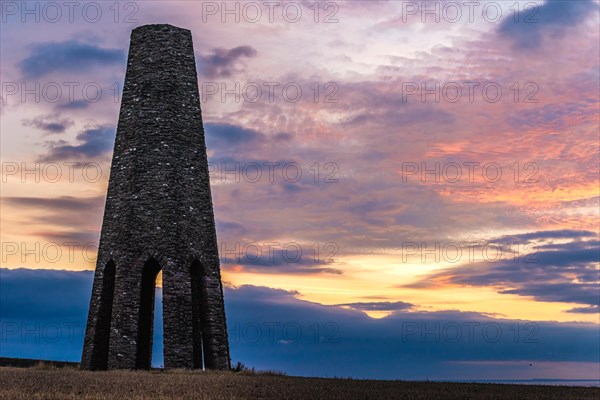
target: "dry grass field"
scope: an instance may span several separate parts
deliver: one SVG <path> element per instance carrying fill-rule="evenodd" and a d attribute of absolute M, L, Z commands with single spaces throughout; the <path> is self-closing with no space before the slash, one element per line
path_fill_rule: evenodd
<path fill-rule="evenodd" d="M 363 399 L 399 399 L 422 400 L 443 399 L 487 399 L 491 400 L 542 399 L 572 400 L 577 399 L 600 399 L 600 389 L 593 388 L 519 385 L 384 381 L 290 377 L 272 374 L 223 372 L 157 371 L 126 371 L 94 372 L 80 371 L 74 368 L 22 368 L 0 367 L 0 399 L 16 400 L 21 399 L 123 399 L 127 400 L 148 399 L 312 399 L 342 400 Z"/>

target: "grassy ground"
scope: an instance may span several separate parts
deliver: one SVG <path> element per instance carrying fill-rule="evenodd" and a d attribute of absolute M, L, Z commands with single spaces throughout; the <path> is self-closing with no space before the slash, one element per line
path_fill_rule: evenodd
<path fill-rule="evenodd" d="M 591 399 L 596 400 L 600 398 L 600 389 L 593 388 L 519 385 L 445 383 L 303 378 L 254 373 L 170 371 L 124 371 L 94 372 L 80 371 L 74 368 L 22 368 L 0 367 L 0 399 L 123 399 L 127 400 L 148 399 L 312 399 L 342 400 L 363 399 L 406 399 L 417 400 L 445 399 L 487 399 L 491 400 L 542 399 Z"/>

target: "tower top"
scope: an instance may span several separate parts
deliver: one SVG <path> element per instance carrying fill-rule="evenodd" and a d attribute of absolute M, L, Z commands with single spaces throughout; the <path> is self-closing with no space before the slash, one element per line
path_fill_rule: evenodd
<path fill-rule="evenodd" d="M 132 30 L 132 34 L 134 31 L 135 33 L 139 32 L 150 31 L 167 31 L 171 30 L 176 31 L 186 31 L 191 33 L 192 32 L 188 29 L 183 28 L 179 27 L 169 24 L 148 24 L 146 25 L 142 25 L 137 27 Z"/>

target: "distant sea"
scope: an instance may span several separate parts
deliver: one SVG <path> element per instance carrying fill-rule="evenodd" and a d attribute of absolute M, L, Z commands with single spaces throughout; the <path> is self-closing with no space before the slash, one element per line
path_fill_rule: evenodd
<path fill-rule="evenodd" d="M 530 379 L 528 380 L 466 380 L 454 381 L 452 382 L 473 383 L 487 383 L 510 384 L 540 385 L 549 385 L 572 386 L 597 387 L 600 387 L 600 380 L 573 380 L 551 379 Z"/>

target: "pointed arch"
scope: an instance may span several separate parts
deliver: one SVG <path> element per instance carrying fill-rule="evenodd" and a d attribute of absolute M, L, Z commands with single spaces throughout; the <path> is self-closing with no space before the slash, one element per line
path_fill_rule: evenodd
<path fill-rule="evenodd" d="M 108 358 L 109 350 L 110 332 L 114 294 L 116 267 L 114 262 L 110 259 L 104 267 L 103 272 L 99 306 L 93 340 L 91 360 L 91 369 L 96 370 L 104 370 L 108 369 Z"/>
<path fill-rule="evenodd" d="M 156 278 L 162 268 L 155 258 L 151 257 L 145 263 L 142 269 L 140 292 L 137 345 L 135 367 L 137 369 L 150 369 L 151 365 L 152 346 L 154 313 L 155 287 Z"/>

